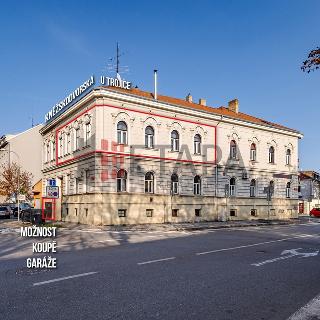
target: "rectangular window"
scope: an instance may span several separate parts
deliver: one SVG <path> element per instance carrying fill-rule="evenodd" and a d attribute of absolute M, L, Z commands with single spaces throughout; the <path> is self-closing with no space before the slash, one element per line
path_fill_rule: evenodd
<path fill-rule="evenodd" d="M 59 157 L 62 157 L 63 155 L 63 136 L 61 135 L 59 139 Z"/>
<path fill-rule="evenodd" d="M 67 154 L 70 154 L 71 152 L 71 135 L 69 132 L 67 135 Z"/>
<path fill-rule="evenodd" d="M 250 152 L 250 160 L 252 161 L 256 161 L 256 149 L 251 149 Z"/>
<path fill-rule="evenodd" d="M 89 123 L 88 122 L 85 126 L 85 145 L 88 146 L 90 145 L 91 129 L 91 124 Z"/>
<path fill-rule="evenodd" d="M 76 138 L 76 150 L 79 150 L 80 148 L 80 128 L 79 128 L 77 129 L 76 130 L 76 134 L 75 132 Z"/>
<path fill-rule="evenodd" d="M 195 215 L 196 217 L 200 217 L 201 215 L 201 209 L 195 209 Z"/>
<path fill-rule="evenodd" d="M 230 194 L 229 192 L 230 196 L 230 197 L 234 197 L 235 195 L 235 185 L 230 185 Z"/>
<path fill-rule="evenodd" d="M 146 148 L 154 148 L 154 136 L 152 135 L 145 135 L 145 144 Z"/>
<path fill-rule="evenodd" d="M 172 191 L 171 189 L 172 194 L 178 194 L 179 190 L 179 183 L 175 181 L 173 181 L 171 185 L 172 185 Z"/>
<path fill-rule="evenodd" d="M 125 209 L 118 209 L 118 216 L 121 217 L 126 217 L 127 210 Z"/>
<path fill-rule="evenodd" d="M 52 160 L 55 160 L 56 154 L 56 143 L 54 140 L 52 143 Z"/>
<path fill-rule="evenodd" d="M 195 182 L 194 185 L 194 195 L 201 195 L 201 183 Z"/>
<path fill-rule="evenodd" d="M 256 217 L 257 215 L 257 209 L 251 209 L 251 216 Z"/>
<path fill-rule="evenodd" d="M 171 150 L 174 151 L 179 151 L 179 139 L 175 138 L 172 138 L 171 141 Z"/>
<path fill-rule="evenodd" d="M 76 189 L 75 187 L 75 193 L 78 194 L 80 193 L 80 180 L 81 179 L 77 178 L 75 180 L 76 187 L 75 185 Z"/>
<path fill-rule="evenodd" d="M 199 141 L 195 141 L 194 144 L 194 150 L 195 154 L 201 154 L 201 143 Z"/>
<path fill-rule="evenodd" d="M 230 212 L 230 217 L 236 217 L 237 215 L 237 210 L 235 209 L 231 209 Z"/>
<path fill-rule="evenodd" d="M 178 211 L 180 210 L 176 209 L 172 209 L 172 217 L 177 217 L 178 215 Z"/>
<path fill-rule="evenodd" d="M 148 217 L 152 217 L 153 215 L 153 209 L 146 209 L 146 216 Z"/>

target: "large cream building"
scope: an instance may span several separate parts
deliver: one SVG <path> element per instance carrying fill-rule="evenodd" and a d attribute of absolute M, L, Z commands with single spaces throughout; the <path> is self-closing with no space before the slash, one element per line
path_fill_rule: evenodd
<path fill-rule="evenodd" d="M 43 137 L 43 191 L 45 195 L 47 181 L 55 178 L 60 189 L 60 196 L 55 205 L 56 218 L 68 221 L 92 224 L 122 224 L 241 219 L 288 218 L 298 216 L 298 143 L 303 134 L 295 130 L 244 114 L 239 111 L 238 100 L 229 101 L 228 107 L 212 108 L 207 106 L 204 98 L 195 103 L 189 94 L 185 100 L 159 95 L 155 98 L 153 94 L 136 89 L 122 89 L 108 86 L 95 88 L 66 110 L 59 113 L 40 130 Z M 271 199 L 267 200 L 268 190 L 271 194 Z"/>

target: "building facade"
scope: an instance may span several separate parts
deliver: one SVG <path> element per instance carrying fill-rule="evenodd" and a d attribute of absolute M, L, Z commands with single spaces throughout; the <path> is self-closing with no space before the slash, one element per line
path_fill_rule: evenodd
<path fill-rule="evenodd" d="M 300 171 L 300 192 L 299 196 L 300 200 L 299 207 L 299 214 L 309 214 L 312 209 L 316 207 L 320 209 L 320 173 L 313 171 Z"/>
<path fill-rule="evenodd" d="M 97 87 L 65 111 L 58 114 L 41 129 L 43 140 L 43 192 L 45 196 L 47 181 L 54 178 L 60 188 L 60 197 L 54 202 L 56 218 L 68 221 L 92 224 L 124 224 L 241 219 L 290 218 L 298 215 L 298 140 L 303 137 L 298 131 L 241 113 L 237 100 L 230 101 L 228 107 L 210 108 L 202 98 L 195 104 L 189 94 L 185 100 L 162 96 L 158 96 L 136 89 L 129 90 L 111 87 Z"/>
<path fill-rule="evenodd" d="M 33 185 L 37 182 L 42 178 L 42 137 L 39 131 L 42 127 L 41 123 L 23 132 L 16 134 L 11 134 L 5 135 L 0 138 L 0 167 L 14 162 L 20 165 L 22 169 L 32 174 L 32 179 L 31 184 Z M 0 202 L 6 201 L 5 197 L 0 196 Z"/>

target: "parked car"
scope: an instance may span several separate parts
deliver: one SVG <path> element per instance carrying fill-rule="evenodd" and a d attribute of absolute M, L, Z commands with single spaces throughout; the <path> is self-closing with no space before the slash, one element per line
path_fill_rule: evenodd
<path fill-rule="evenodd" d="M 33 208 L 32 207 L 30 204 L 26 203 L 20 203 L 19 208 L 20 206 L 20 213 L 21 215 L 22 211 L 29 209 Z M 14 208 L 12 209 L 14 217 L 17 217 L 18 215 L 18 206 L 17 204 L 13 204 Z"/>
<path fill-rule="evenodd" d="M 310 212 L 310 216 L 316 217 L 320 217 L 320 208 L 313 208 Z"/>
<path fill-rule="evenodd" d="M 10 219 L 10 216 L 12 212 L 10 207 L 6 205 L 0 205 L 0 217 L 1 217 L 5 218 Z"/>
<path fill-rule="evenodd" d="M 33 224 L 41 224 L 45 221 L 42 218 L 42 210 L 40 209 L 29 208 L 21 211 L 21 220 L 24 221 L 30 222 Z"/>

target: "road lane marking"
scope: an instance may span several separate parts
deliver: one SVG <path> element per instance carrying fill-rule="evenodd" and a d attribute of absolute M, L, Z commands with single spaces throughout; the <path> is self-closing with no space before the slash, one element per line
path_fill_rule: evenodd
<path fill-rule="evenodd" d="M 245 248 L 263 245 L 266 244 L 274 243 L 279 242 L 286 241 L 298 238 L 313 237 L 310 235 L 301 235 L 303 236 L 299 236 L 287 238 L 282 239 L 274 240 L 263 242 L 247 245 L 240 246 L 227 248 L 213 250 L 204 252 L 196 253 L 196 255 L 203 255 L 220 252 L 227 251 L 235 250 Z"/>
<path fill-rule="evenodd" d="M 320 294 L 313 299 L 307 303 L 304 307 L 301 308 L 296 312 L 287 319 L 289 320 L 298 320 L 319 319 L 320 313 Z"/>
<path fill-rule="evenodd" d="M 170 258 L 165 258 L 161 259 L 153 260 L 142 262 L 137 263 L 138 265 L 142 265 L 154 263 L 159 262 L 171 260 L 175 259 L 175 257 L 168 257 Z"/>
<path fill-rule="evenodd" d="M 38 286 L 55 282 L 57 282 L 61 281 L 75 278 L 82 277 L 98 273 L 99 272 L 89 272 L 87 273 L 79 274 L 65 277 L 59 278 L 54 279 L 41 282 L 33 283 L 33 286 Z"/>

